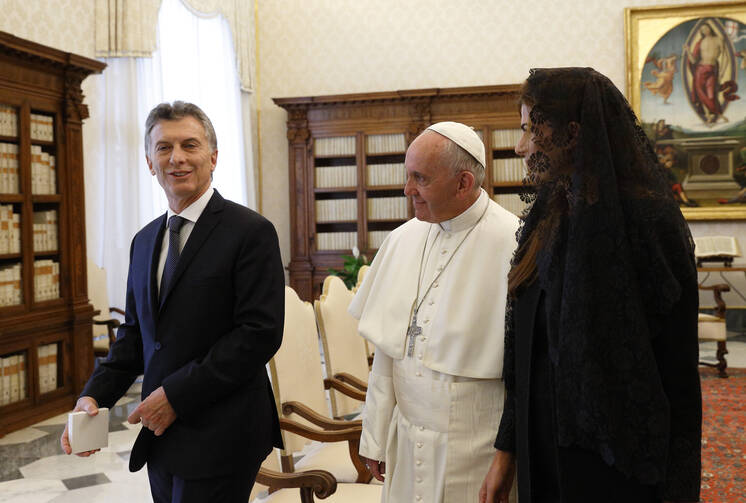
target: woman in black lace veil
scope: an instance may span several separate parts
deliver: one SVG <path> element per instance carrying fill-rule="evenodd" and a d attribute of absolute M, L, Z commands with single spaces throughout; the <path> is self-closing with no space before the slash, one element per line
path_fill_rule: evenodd
<path fill-rule="evenodd" d="M 480 493 L 483 502 L 506 501 L 517 465 L 518 492 L 521 503 L 552 502 L 698 502 L 700 480 L 701 398 L 698 371 L 697 315 L 698 299 L 696 271 L 690 234 L 651 146 L 624 97 L 607 78 L 589 68 L 533 69 L 521 90 L 522 136 L 515 151 L 526 160 L 528 181 L 537 189 L 529 197 L 509 278 L 510 299 L 506 322 L 504 377 L 508 393 L 495 445 L 498 450 Z"/>

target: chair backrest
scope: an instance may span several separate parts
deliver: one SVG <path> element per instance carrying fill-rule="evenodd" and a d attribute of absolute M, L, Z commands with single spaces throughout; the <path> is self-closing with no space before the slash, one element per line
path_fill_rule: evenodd
<path fill-rule="evenodd" d="M 301 300 L 293 289 L 285 286 L 285 311 L 284 332 L 282 345 L 271 361 L 270 366 L 274 389 L 280 404 L 290 401 L 299 401 L 325 417 L 329 417 L 329 409 L 324 388 L 321 358 L 316 323 L 312 305 Z M 301 450 L 305 444 L 311 441 L 283 430 L 283 436 L 286 452 L 291 453 Z M 289 418 L 306 424 L 311 424 L 294 414 Z"/>
<path fill-rule="evenodd" d="M 111 319 L 109 308 L 106 274 L 104 269 L 100 268 L 97 264 L 90 259 L 87 259 L 87 275 L 88 295 L 91 303 L 95 309 L 101 312 L 95 317 L 98 319 Z M 108 333 L 106 325 L 93 325 L 93 335 L 95 339 L 104 336 L 108 346 Z"/>
<path fill-rule="evenodd" d="M 339 372 L 346 372 L 367 383 L 368 377 L 367 352 L 364 339 L 358 335 L 358 321 L 346 311 L 354 295 L 346 287 L 343 282 L 338 276 L 328 276 L 323 283 L 322 295 L 314 304 L 318 324 L 325 356 L 325 364 L 328 378 Z M 360 410 L 362 403 L 334 390 L 330 391 L 333 416 L 339 417 L 354 413 Z"/>
<path fill-rule="evenodd" d="M 357 293 L 370 267 L 369 265 L 362 265 L 358 271 L 357 279 L 357 283 L 353 289 L 353 293 Z M 364 338 L 364 342 L 366 350 L 366 356 L 370 359 L 373 355 L 374 350 L 372 344 L 370 344 L 368 340 Z"/>
<path fill-rule="evenodd" d="M 353 290 L 354 294 L 358 290 L 363 281 L 365 276 L 370 268 L 370 266 L 368 265 L 362 265 L 358 271 L 356 284 Z"/>

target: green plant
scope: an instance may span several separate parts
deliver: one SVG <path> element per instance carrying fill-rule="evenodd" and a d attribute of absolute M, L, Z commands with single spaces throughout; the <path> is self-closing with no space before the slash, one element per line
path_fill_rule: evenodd
<path fill-rule="evenodd" d="M 353 255 L 341 255 L 344 260 L 342 270 L 337 270 L 329 267 L 328 272 L 332 275 L 340 277 L 343 281 L 348 289 L 352 289 L 356 285 L 358 272 L 363 265 L 367 265 L 368 261 L 365 255 L 359 253 L 359 251 L 356 246 L 353 250 Z"/>

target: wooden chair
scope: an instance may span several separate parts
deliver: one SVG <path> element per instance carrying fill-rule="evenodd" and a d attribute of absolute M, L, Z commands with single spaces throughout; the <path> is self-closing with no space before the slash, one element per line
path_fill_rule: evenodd
<path fill-rule="evenodd" d="M 338 276 L 328 276 L 323 283 L 322 296 L 314 302 L 314 308 L 324 351 L 327 376 L 331 376 L 356 388 L 363 393 L 367 392 L 367 381 L 369 370 L 365 341 L 358 333 L 358 321 L 346 311 L 354 295 Z M 338 418 L 359 412 L 361 403 L 334 391 L 331 395 L 332 416 Z"/>
<path fill-rule="evenodd" d="M 262 499 L 262 503 L 311 503 L 315 501 L 314 496 L 330 503 L 379 503 L 381 498 L 382 486 L 378 485 L 338 483 L 332 474 L 323 470 L 310 470 L 293 473 L 283 473 L 279 471 L 277 451 L 276 448 L 264 462 L 257 476 L 255 485 L 248 501 L 254 501 L 257 496 L 264 491 L 269 491 L 268 497 Z"/>
<path fill-rule="evenodd" d="M 107 357 L 110 346 L 116 339 L 116 330 L 120 324 L 119 321 L 111 317 L 111 312 L 115 312 L 124 315 L 124 311 L 118 308 L 109 306 L 106 275 L 105 270 L 99 267 L 92 260 L 88 259 L 87 264 L 87 275 L 88 293 L 90 301 L 94 308 L 98 313 L 93 320 L 93 341 L 94 355 L 97 357 Z"/>
<path fill-rule="evenodd" d="M 717 345 L 716 355 L 717 363 L 699 361 L 700 365 L 710 366 L 718 369 L 718 375 L 722 378 L 727 378 L 727 362 L 724 356 L 728 353 L 726 345 L 727 336 L 725 319 L 726 305 L 722 297 L 722 293 L 730 291 L 729 285 L 723 284 L 718 284 L 710 286 L 698 286 L 702 290 L 707 290 L 712 291 L 715 299 L 716 307 L 713 315 L 700 313 L 698 317 L 698 339 L 701 341 L 715 341 Z"/>
<path fill-rule="evenodd" d="M 270 362 L 270 371 L 279 412 L 285 447 L 281 457 L 283 472 L 290 472 L 322 469 L 330 472 L 338 482 L 369 482 L 372 476 L 358 454 L 362 422 L 330 419 L 325 389 L 338 390 L 360 400 L 366 399 L 363 393 L 337 379 L 323 379 L 321 358 L 313 308 L 310 303 L 302 301 L 291 288 L 286 287 L 284 336 L 282 346 Z M 304 449 L 308 451 L 297 464 L 293 462 L 293 453 Z M 311 439 L 323 443 L 307 447 Z"/>

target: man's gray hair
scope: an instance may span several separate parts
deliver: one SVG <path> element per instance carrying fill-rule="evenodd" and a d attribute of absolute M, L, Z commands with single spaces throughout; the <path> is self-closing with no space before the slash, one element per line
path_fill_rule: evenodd
<path fill-rule="evenodd" d="M 475 183 L 474 190 L 478 190 L 481 186 L 485 176 L 485 169 L 477 159 L 453 141 L 448 140 L 444 149 L 444 153 L 448 158 L 448 163 L 451 167 L 453 174 L 456 175 L 462 171 L 469 171 L 474 175 Z"/>
<path fill-rule="evenodd" d="M 202 124 L 206 135 L 211 152 L 217 151 L 217 140 L 214 128 L 210 120 L 203 110 L 196 105 L 191 103 L 180 101 L 174 101 L 173 104 L 167 103 L 161 103 L 151 110 L 146 120 L 145 127 L 144 146 L 146 156 L 150 156 L 151 133 L 156 124 L 164 120 L 178 120 L 190 116 L 194 118 Z"/>

